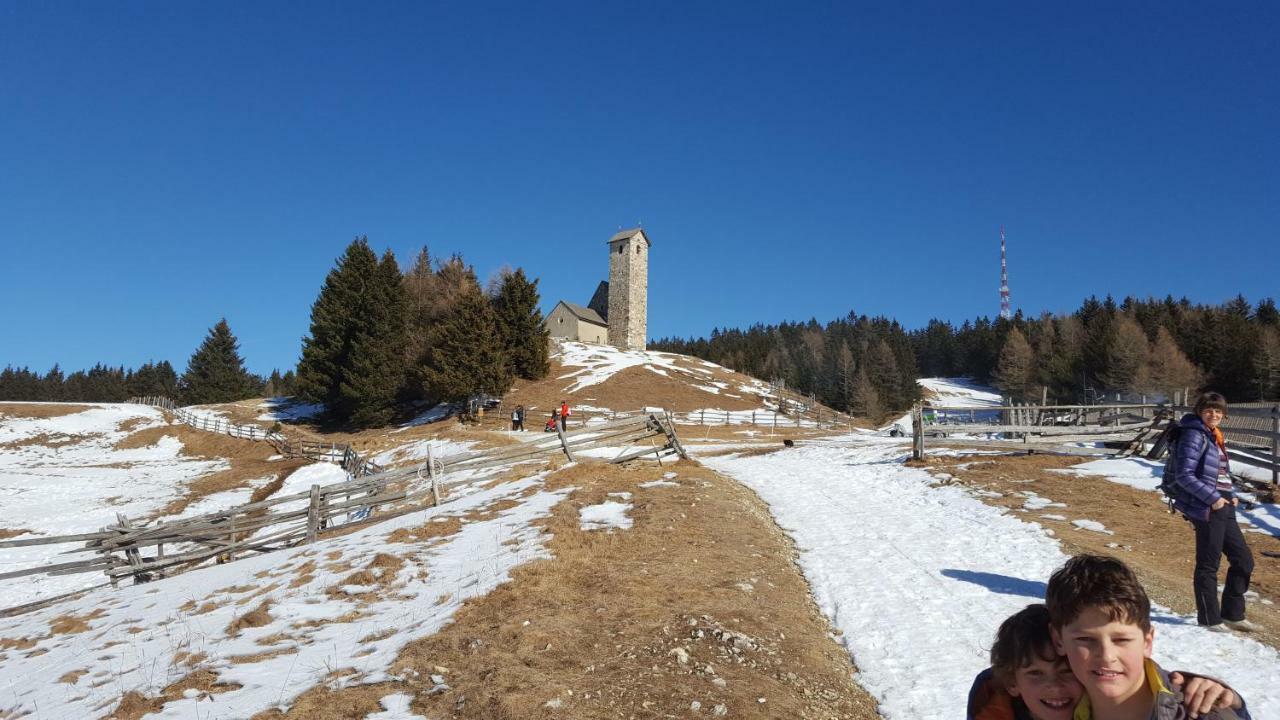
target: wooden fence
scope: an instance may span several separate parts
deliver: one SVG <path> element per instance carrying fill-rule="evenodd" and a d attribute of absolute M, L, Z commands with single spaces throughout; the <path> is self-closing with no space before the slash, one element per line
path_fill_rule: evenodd
<path fill-rule="evenodd" d="M 212 559 L 225 563 L 247 553 L 262 553 L 315 541 L 322 533 L 343 530 L 387 519 L 446 501 L 449 486 L 476 480 L 475 472 L 541 460 L 562 453 L 571 460 L 584 451 L 624 445 L 624 451 L 606 461 L 616 464 L 651 456 L 658 460 L 671 455 L 685 456 L 670 415 L 656 413 L 641 417 L 628 418 L 571 433 L 550 434 L 512 446 L 435 458 L 430 452 L 425 463 L 406 468 L 379 472 L 332 485 L 313 485 L 307 490 L 178 520 L 136 524 L 118 513 L 116 524 L 95 532 L 0 541 L 0 549 L 42 545 L 83 544 L 62 554 L 92 554 L 88 559 L 71 560 L 0 574 L 0 580 L 41 574 L 56 575 L 103 571 L 114 585 L 120 578 L 132 576 L 137 583 L 182 572 Z"/>
<path fill-rule="evenodd" d="M 916 406 L 912 412 L 914 436 L 913 458 L 924 458 L 925 437 L 944 438 L 948 444 L 973 444 L 983 447 L 1041 448 L 1068 454 L 1093 455 L 1115 454 L 1116 451 L 1067 446 L 1063 443 L 1084 442 L 1114 442 L 1123 444 L 1119 454 L 1133 454 L 1146 442 L 1154 442 L 1172 420 L 1192 410 L 1185 406 L 1120 404 L 1116 405 L 995 406 L 985 408 Z M 1280 485 L 1280 405 L 1267 406 L 1232 406 L 1221 427 L 1229 441 L 1228 456 L 1235 461 L 1270 469 L 1273 486 Z M 953 435 L 1000 435 L 999 439 L 978 440 L 954 438 Z"/>
<path fill-rule="evenodd" d="M 851 417 L 822 406 L 816 406 L 786 414 L 764 409 L 750 410 L 735 410 L 703 409 L 686 412 L 669 413 L 675 423 L 681 425 L 714 426 L 743 425 L 768 428 L 776 430 L 801 428 L 822 429 L 845 429 L 852 430 L 855 426 Z M 566 423 L 568 428 L 579 429 L 597 427 L 599 423 L 634 417 L 644 416 L 649 411 L 573 410 Z M 510 411 L 494 412 L 487 410 L 480 421 L 483 426 L 499 429 L 510 428 Z M 540 432 L 550 416 L 546 413 L 530 413 L 526 416 L 525 431 Z M 669 414 L 664 410 L 658 410 L 664 414 Z"/>
<path fill-rule="evenodd" d="M 384 470 L 381 466 L 364 457 L 349 444 L 291 440 L 279 432 L 271 432 L 255 425 L 237 425 L 226 419 L 195 412 L 177 405 L 172 399 L 162 396 L 133 397 L 127 402 L 157 407 L 172 413 L 177 420 L 196 429 L 223 434 L 238 438 L 267 442 L 274 446 L 280 454 L 290 458 L 299 457 L 338 464 L 353 478 L 376 474 Z"/>

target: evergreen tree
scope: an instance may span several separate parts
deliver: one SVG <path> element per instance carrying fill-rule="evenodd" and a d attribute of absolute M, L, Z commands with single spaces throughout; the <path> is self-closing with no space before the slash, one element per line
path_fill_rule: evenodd
<path fill-rule="evenodd" d="M 497 287 L 493 302 L 499 329 L 510 361 L 512 374 L 523 379 L 538 379 L 544 377 L 548 370 L 548 331 L 545 327 L 539 307 L 540 298 L 537 289 L 538 280 L 529 281 L 521 268 L 505 275 Z"/>
<path fill-rule="evenodd" d="M 1001 350 L 993 376 L 996 387 L 1014 400 L 1023 401 L 1033 399 L 1036 376 L 1035 357 L 1031 347 L 1024 336 L 1017 328 L 1013 328 L 1007 335 L 1005 343 Z"/>
<path fill-rule="evenodd" d="M 360 322 L 355 326 L 338 393 L 338 400 L 332 410 L 357 427 L 370 427 L 387 424 L 393 416 L 396 396 L 404 381 L 406 366 L 405 358 L 406 326 L 405 311 L 407 299 L 401 275 L 393 254 L 388 250 L 378 265 L 376 274 L 367 287 L 367 301 L 361 305 Z"/>
<path fill-rule="evenodd" d="M 1258 337 L 1258 347 L 1253 364 L 1254 370 L 1254 380 L 1257 390 L 1256 399 L 1261 400 L 1280 398 L 1280 329 L 1272 326 L 1265 326 L 1260 329 Z"/>
<path fill-rule="evenodd" d="M 64 386 L 65 378 L 60 368 L 59 364 L 55 363 L 48 373 L 40 380 L 41 390 L 41 395 L 40 400 L 48 402 L 61 402 L 64 396 Z"/>
<path fill-rule="evenodd" d="M 350 356 L 355 337 L 367 314 L 368 307 L 377 293 L 378 259 L 369 246 L 366 237 L 359 237 L 352 242 L 327 276 L 318 296 L 312 307 L 310 333 L 303 341 L 302 354 L 297 370 L 297 393 L 307 401 L 326 404 L 333 413 L 341 401 L 341 385 L 351 365 Z"/>
<path fill-rule="evenodd" d="M 458 295 L 449 313 L 433 330 L 428 348 L 418 373 L 427 395 L 443 401 L 463 401 L 478 394 L 501 395 L 510 387 L 511 379 L 497 320 L 491 305 L 477 287 Z"/>
<path fill-rule="evenodd" d="M 205 404 L 231 402 L 255 396 L 260 389 L 259 383 L 245 368 L 239 352 L 238 343 L 224 317 L 214 326 L 200 346 L 193 354 L 179 383 L 179 394 L 184 404 Z M 123 376 L 120 383 L 123 390 Z"/>

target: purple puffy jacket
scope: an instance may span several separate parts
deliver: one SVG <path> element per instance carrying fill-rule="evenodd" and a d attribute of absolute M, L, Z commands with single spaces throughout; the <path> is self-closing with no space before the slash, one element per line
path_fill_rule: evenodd
<path fill-rule="evenodd" d="M 1210 507 L 1222 497 L 1216 486 L 1222 459 L 1211 433 L 1197 415 L 1188 413 L 1179 422 L 1181 432 L 1173 452 L 1174 473 L 1175 481 L 1180 491 L 1174 505 L 1189 520 L 1208 521 L 1210 513 Z"/>

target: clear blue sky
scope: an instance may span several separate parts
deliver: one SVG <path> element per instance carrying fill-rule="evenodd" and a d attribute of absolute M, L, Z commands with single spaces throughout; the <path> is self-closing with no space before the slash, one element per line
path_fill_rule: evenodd
<path fill-rule="evenodd" d="M 606 238 L 641 221 L 652 237 L 649 335 L 705 335 L 713 328 L 858 313 L 891 315 L 913 328 L 936 316 L 957 321 L 998 310 L 998 227 L 1007 225 L 1013 302 L 1027 313 L 1073 310 L 1086 294 L 1187 295 L 1198 302 L 1280 295 L 1280 3 L 820 3 L 361 3 L 9 2 L 0 3 L 0 364 L 76 369 L 98 361 L 129 366 L 169 358 L 180 370 L 211 324 L 226 316 L 253 371 L 293 367 L 322 278 L 355 235 L 404 259 L 425 243 L 437 254 L 461 252 L 483 278 L 506 262 L 540 278 L 546 311 L 561 297 L 585 303 L 607 269 Z"/>

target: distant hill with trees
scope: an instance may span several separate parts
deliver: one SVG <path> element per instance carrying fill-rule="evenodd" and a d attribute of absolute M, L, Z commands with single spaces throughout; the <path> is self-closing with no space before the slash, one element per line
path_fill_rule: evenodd
<path fill-rule="evenodd" d="M 690 354 L 766 380 L 781 380 L 798 393 L 812 394 L 830 407 L 870 417 L 905 408 L 920 397 L 916 377 L 966 376 L 992 383 L 1017 400 L 1039 400 L 1044 393 L 1057 402 L 1081 402 L 1114 392 L 1171 396 L 1174 391 L 1214 388 L 1236 402 L 1280 399 L 1280 314 L 1273 299 L 1264 299 L 1254 306 L 1241 296 L 1221 305 L 1194 304 L 1187 300 L 1125 298 L 1120 304 L 1109 298 L 1088 297 L 1074 313 L 1027 319 L 1020 313 L 1009 319 L 981 317 L 957 325 L 933 319 L 924 328 L 907 332 L 894 320 L 851 314 L 823 325 L 815 321 L 754 326 L 746 329 L 715 329 L 709 338 L 664 338 L 650 344 L 651 349 Z"/>

